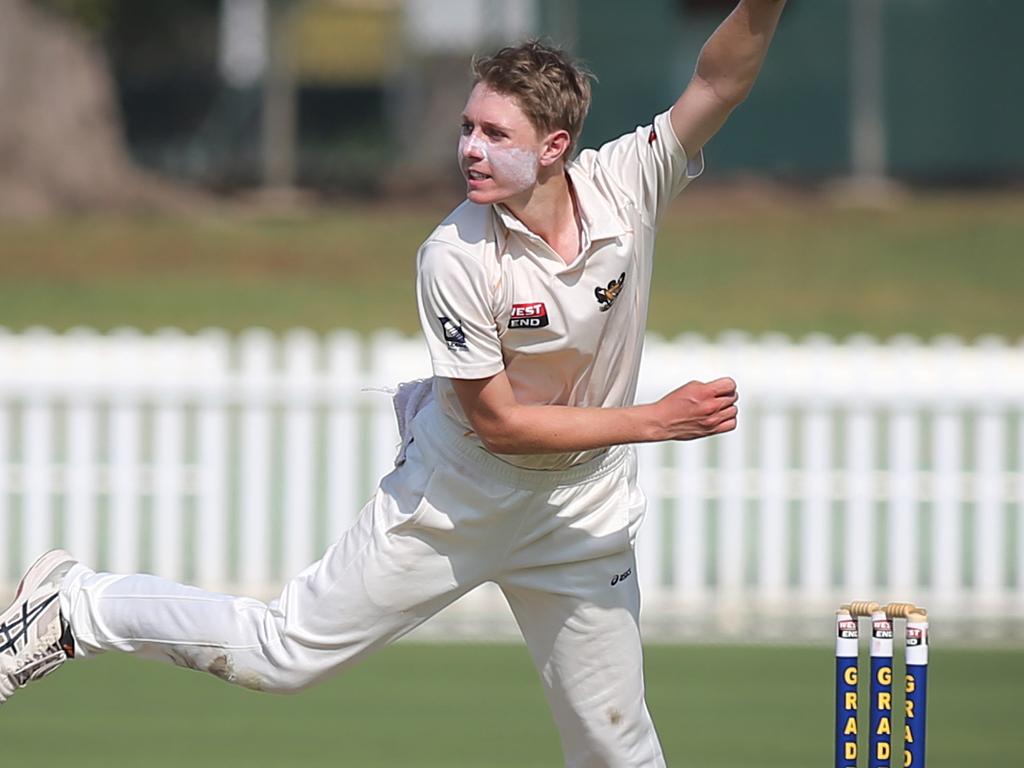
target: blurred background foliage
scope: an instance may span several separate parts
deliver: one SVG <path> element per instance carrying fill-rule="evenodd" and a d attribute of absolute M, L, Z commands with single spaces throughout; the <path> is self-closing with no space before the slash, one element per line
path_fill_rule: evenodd
<path fill-rule="evenodd" d="M 453 183 L 450 142 L 455 129 L 444 118 L 464 100 L 471 54 L 533 35 L 567 46 L 589 63 L 599 78 L 583 144 L 594 145 L 626 131 L 668 106 L 688 79 L 701 44 L 733 5 L 732 0 L 650 0 L 632 5 L 610 0 L 181 0 L 33 0 L 87 28 L 109 57 L 128 145 L 139 162 L 160 172 L 223 190 L 266 184 L 266 155 L 274 118 L 292 124 L 274 140 L 288 142 L 291 158 L 285 181 L 325 193 L 388 194 Z M 872 172 L 916 184 L 1005 184 L 1024 177 L 1024 103 L 1003 97 L 1024 87 L 1014 30 L 1024 23 L 1024 5 L 1008 0 L 908 0 L 820 0 L 790 3 L 769 62 L 755 92 L 711 146 L 716 174 L 734 178 L 753 174 L 800 183 Z M 878 157 L 871 166 L 856 153 L 866 111 L 880 126 Z M 230 60 L 248 56 L 252 67 L 244 78 L 232 77 Z M 268 93 L 283 87 L 276 102 Z"/>
<path fill-rule="evenodd" d="M 60 61 L 26 46 L 19 61 L 35 85 L 0 90 L 9 117 L 0 131 L 0 326 L 203 327 L 291 326 L 416 329 L 411 287 L 415 247 L 462 195 L 452 156 L 456 119 L 467 92 L 469 57 L 508 41 L 536 35 L 565 45 L 587 61 L 600 78 L 584 142 L 593 145 L 642 123 L 671 102 L 686 82 L 703 40 L 733 5 L 733 0 L 653 0 L 635 5 L 603 0 L 8 0 L 29 33 L 59 35 L 89 55 Z M 709 172 L 678 204 L 661 237 L 651 323 L 658 332 L 743 330 L 812 333 L 1021 335 L 1019 242 L 1024 241 L 1024 200 L 1017 190 L 1024 175 L 1024 102 L 1005 97 L 1024 88 L 1024 70 L 1013 65 L 1024 4 L 997 0 L 954 1 L 817 0 L 790 3 L 758 88 L 708 148 Z M 99 152 L 86 140 L 101 129 L 107 132 Z M 144 175 L 133 174 L 115 150 L 117 145 Z"/>

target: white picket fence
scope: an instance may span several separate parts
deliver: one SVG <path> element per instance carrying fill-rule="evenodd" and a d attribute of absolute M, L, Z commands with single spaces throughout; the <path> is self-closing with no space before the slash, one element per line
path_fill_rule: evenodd
<path fill-rule="evenodd" d="M 637 546 L 648 630 L 670 637 L 717 635 L 785 638 L 828 631 L 830 612 L 840 600 L 858 597 L 913 599 L 929 606 L 947 627 L 1020 637 L 1024 617 L 1024 349 L 992 338 L 967 346 L 952 338 L 931 341 L 810 338 L 800 341 L 733 334 L 711 341 L 695 336 L 648 340 L 638 399 L 649 401 L 690 379 L 731 375 L 740 383 L 741 427 L 728 436 L 690 443 L 640 446 L 641 481 L 651 503 Z M 377 480 L 391 465 L 397 439 L 389 397 L 377 389 L 430 373 L 423 342 L 385 331 L 365 340 L 345 330 L 322 337 L 299 329 L 280 338 L 256 329 L 232 338 L 219 330 L 189 336 L 172 330 L 148 336 L 129 330 L 101 335 L 82 329 L 59 335 L 37 329 L 18 334 L 0 333 L 0 593 L 9 593 L 23 567 L 37 553 L 58 543 L 97 567 L 118 571 L 143 570 L 213 588 L 267 596 L 317 556 L 351 522 Z M 437 631 L 505 632 L 509 614 L 494 590 L 484 589 L 450 610 Z"/>

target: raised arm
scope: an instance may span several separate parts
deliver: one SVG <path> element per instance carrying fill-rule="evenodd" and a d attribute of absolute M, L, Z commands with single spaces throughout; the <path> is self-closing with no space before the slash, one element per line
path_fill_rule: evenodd
<path fill-rule="evenodd" d="M 672 109 L 671 118 L 672 127 L 689 157 L 694 157 L 707 142 L 722 126 L 730 114 L 749 94 L 759 73 L 785 4 L 787 0 L 740 0 L 736 8 L 708 39 L 701 51 L 693 78 Z"/>

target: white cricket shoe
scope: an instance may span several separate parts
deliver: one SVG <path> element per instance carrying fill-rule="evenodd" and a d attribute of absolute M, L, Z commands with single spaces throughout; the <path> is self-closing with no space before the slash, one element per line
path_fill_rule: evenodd
<path fill-rule="evenodd" d="M 40 557 L 27 571 L 20 584 L 13 603 L 0 617 L 0 704 L 4 703 L 17 689 L 52 672 L 67 659 L 74 656 L 74 646 L 69 627 L 62 617 L 60 611 L 59 590 L 64 577 L 76 562 L 69 554 L 61 550 L 53 550 Z"/>

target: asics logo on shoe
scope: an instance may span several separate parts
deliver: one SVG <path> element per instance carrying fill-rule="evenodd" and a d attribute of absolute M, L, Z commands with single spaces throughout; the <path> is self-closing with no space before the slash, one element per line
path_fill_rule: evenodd
<path fill-rule="evenodd" d="M 16 643 L 20 640 L 24 640 L 31 626 L 52 603 L 59 598 L 59 593 L 54 593 L 30 609 L 27 601 L 21 605 L 21 616 L 9 625 L 6 621 L 0 627 L 0 653 L 7 652 L 17 653 Z"/>

